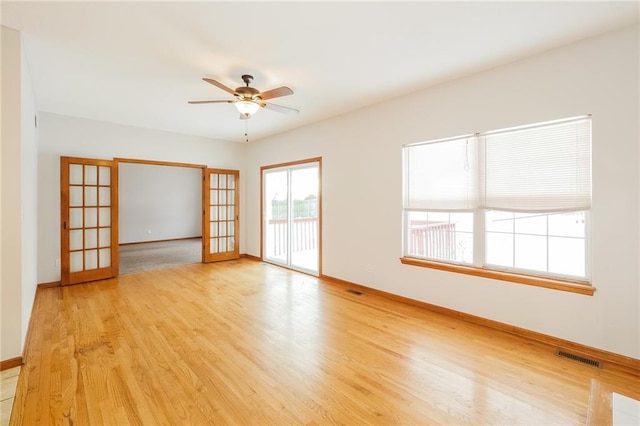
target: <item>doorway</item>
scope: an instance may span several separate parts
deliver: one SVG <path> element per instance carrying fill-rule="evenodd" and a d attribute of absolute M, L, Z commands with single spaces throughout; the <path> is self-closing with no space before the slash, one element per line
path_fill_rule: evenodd
<path fill-rule="evenodd" d="M 202 262 L 202 186 L 202 167 L 186 167 L 182 165 L 160 164 L 119 161 L 119 236 L 120 274 L 152 270 Z"/>
<path fill-rule="evenodd" d="M 262 234 L 261 252 L 263 260 L 297 270 L 319 276 L 321 271 L 321 157 L 308 160 L 262 167 L 261 172 L 261 190 Z"/>
<path fill-rule="evenodd" d="M 239 226 L 239 172 L 235 170 L 211 169 L 204 165 L 119 158 L 111 160 L 88 159 L 62 156 L 60 160 L 61 206 L 61 285 L 67 285 L 116 277 L 120 271 L 119 193 L 118 176 L 121 163 L 135 163 L 144 165 L 167 166 L 171 168 L 189 168 L 195 171 L 197 182 L 188 181 L 180 189 L 193 186 L 199 195 L 198 200 L 186 204 L 195 206 L 193 212 L 198 218 L 197 222 L 201 230 L 198 234 L 199 261 L 204 263 L 239 258 L 238 234 Z M 155 233 L 145 222 L 135 227 L 139 239 L 141 234 L 150 237 Z M 143 188 L 136 193 L 141 194 L 149 189 Z M 169 222 L 174 231 L 176 222 Z M 163 240 L 171 241 L 175 236 Z M 166 209 L 159 209 L 165 215 Z M 167 186 L 176 185 L 170 182 Z M 135 215 L 139 210 L 134 208 Z"/>

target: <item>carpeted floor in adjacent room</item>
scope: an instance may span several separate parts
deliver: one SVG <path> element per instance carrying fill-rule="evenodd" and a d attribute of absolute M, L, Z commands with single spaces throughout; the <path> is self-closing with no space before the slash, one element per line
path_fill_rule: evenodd
<path fill-rule="evenodd" d="M 198 263 L 202 261 L 202 238 L 190 238 L 177 240 L 156 242 L 141 243 L 121 245 L 119 248 L 119 270 L 120 274 L 161 269 L 194 263 Z"/>

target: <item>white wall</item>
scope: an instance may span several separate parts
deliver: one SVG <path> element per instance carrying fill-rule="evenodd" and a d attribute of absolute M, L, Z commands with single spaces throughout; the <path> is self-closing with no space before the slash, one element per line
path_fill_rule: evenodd
<path fill-rule="evenodd" d="M 20 103 L 21 89 L 20 81 L 21 65 L 21 44 L 20 33 L 2 26 L 1 43 L 2 98 L 1 161 L 2 189 L 1 242 L 1 301 L 2 311 L 0 315 L 2 323 L 0 328 L 2 332 L 0 352 L 0 360 L 5 360 L 21 356 L 21 337 L 22 273 L 21 262 L 22 248 L 21 230 L 22 226 L 21 211 L 21 123 L 20 119 L 21 113 Z"/>
<path fill-rule="evenodd" d="M 38 282 L 42 283 L 60 280 L 60 268 L 56 264 L 56 260 L 60 258 L 60 177 L 59 168 L 60 156 L 67 156 L 106 159 L 112 159 L 116 157 L 198 164 L 203 164 L 210 167 L 240 170 L 242 180 L 246 145 L 172 133 L 41 112 L 39 112 L 39 135 L 38 230 L 39 240 L 38 263 Z M 242 252 L 244 245 L 242 238 L 240 243 Z M 241 209 L 241 224 L 243 212 Z"/>
<path fill-rule="evenodd" d="M 21 51 L 21 164 L 22 228 L 21 232 L 22 246 L 22 301 L 21 344 L 24 349 L 26 335 L 32 311 L 38 281 L 37 279 L 38 231 L 37 203 L 38 179 L 38 131 L 36 125 L 36 108 L 35 99 L 24 51 Z"/>
<path fill-rule="evenodd" d="M 119 163 L 119 227 L 120 243 L 126 243 L 197 237 L 202 236 L 202 169 L 193 168 L 125 163 Z"/>
<path fill-rule="evenodd" d="M 1 293 L 0 360 L 7 360 L 21 356 L 24 347 L 25 337 L 31 314 L 37 284 L 35 270 L 37 251 L 36 187 L 37 177 L 37 134 L 34 121 L 36 109 L 27 66 L 22 50 L 20 33 L 2 26 L 2 110 L 1 179 L 1 200 L 2 212 L 0 224 L 1 235 L 0 264 Z"/>
<path fill-rule="evenodd" d="M 640 359 L 639 230 L 640 214 L 639 137 L 639 32 L 636 26 L 577 43 L 466 78 L 447 83 L 404 97 L 250 144 L 244 181 L 247 195 L 246 253 L 259 255 L 259 166 L 318 156 L 323 156 L 323 273 L 389 292 Z M 597 290 L 594 297 L 400 264 L 402 187 L 401 148 L 403 144 L 580 115 L 593 113 L 592 279 Z"/>

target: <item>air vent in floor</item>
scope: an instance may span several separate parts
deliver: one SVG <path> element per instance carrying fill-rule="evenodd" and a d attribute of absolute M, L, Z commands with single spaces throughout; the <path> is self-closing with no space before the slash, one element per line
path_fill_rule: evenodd
<path fill-rule="evenodd" d="M 564 351 L 560 350 L 557 350 L 555 355 L 565 358 L 573 360 L 585 364 L 599 368 L 602 368 L 602 363 L 599 361 L 591 359 Z"/>
<path fill-rule="evenodd" d="M 358 295 L 359 296 L 363 294 L 362 292 L 352 289 L 347 289 L 346 291 L 355 295 Z"/>

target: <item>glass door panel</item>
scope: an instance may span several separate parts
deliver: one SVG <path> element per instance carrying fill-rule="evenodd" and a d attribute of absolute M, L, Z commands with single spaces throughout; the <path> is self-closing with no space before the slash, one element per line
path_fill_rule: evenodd
<path fill-rule="evenodd" d="M 289 225 L 288 220 L 288 171 L 271 171 L 265 173 L 264 180 L 265 226 L 265 239 L 264 252 L 267 260 L 279 263 L 287 264 L 288 258 Z"/>
<path fill-rule="evenodd" d="M 61 283 L 65 285 L 114 277 L 118 275 L 117 206 L 117 170 L 114 161 L 61 157 Z"/>
<path fill-rule="evenodd" d="M 318 272 L 318 227 L 319 219 L 318 212 L 319 190 L 318 167 L 315 165 L 310 167 L 291 169 L 291 194 L 292 202 L 290 262 L 293 267 L 300 269 Z"/>

